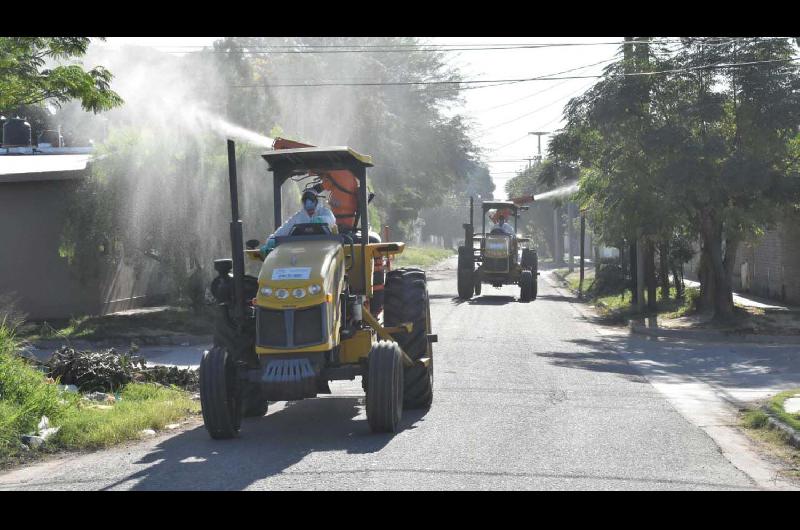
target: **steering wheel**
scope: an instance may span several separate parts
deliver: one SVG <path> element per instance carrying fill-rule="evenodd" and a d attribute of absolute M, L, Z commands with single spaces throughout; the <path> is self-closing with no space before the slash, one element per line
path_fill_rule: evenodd
<path fill-rule="evenodd" d="M 330 235 L 331 233 L 330 227 L 324 223 L 299 223 L 294 225 L 289 235 L 291 236 L 312 235 Z"/>

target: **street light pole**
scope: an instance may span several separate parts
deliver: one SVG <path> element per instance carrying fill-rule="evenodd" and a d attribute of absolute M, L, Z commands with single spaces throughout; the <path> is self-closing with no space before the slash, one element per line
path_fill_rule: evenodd
<path fill-rule="evenodd" d="M 540 164 L 542 160 L 541 147 L 541 137 L 544 135 L 551 134 L 548 132 L 530 132 L 527 134 L 532 135 L 536 135 L 538 138 L 538 161 Z"/>

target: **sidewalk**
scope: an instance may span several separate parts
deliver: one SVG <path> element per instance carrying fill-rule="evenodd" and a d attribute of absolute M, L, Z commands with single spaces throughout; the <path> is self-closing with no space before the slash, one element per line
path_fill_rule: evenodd
<path fill-rule="evenodd" d="M 744 294 L 733 292 L 733 299 L 735 304 L 746 307 L 751 307 L 776 311 L 800 311 L 800 306 L 795 306 L 781 305 L 775 301 L 747 294 Z M 700 283 L 689 279 L 684 279 L 684 282 L 687 287 L 700 288 Z"/>

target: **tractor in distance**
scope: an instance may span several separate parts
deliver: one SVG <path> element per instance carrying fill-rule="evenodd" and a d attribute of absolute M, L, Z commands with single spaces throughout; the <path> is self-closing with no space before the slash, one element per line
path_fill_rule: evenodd
<path fill-rule="evenodd" d="M 469 223 L 464 223 L 465 235 L 465 243 L 458 250 L 457 290 L 459 298 L 468 300 L 474 295 L 480 295 L 482 284 L 486 283 L 498 288 L 507 284 L 520 285 L 520 301 L 528 302 L 536 299 L 537 293 L 538 259 L 536 249 L 530 248 L 531 238 L 517 236 L 517 228 L 519 213 L 529 208 L 523 204 L 533 201 L 533 197 L 524 197 L 507 201 L 483 201 L 481 205 L 482 214 L 482 229 L 480 233 L 474 232 L 474 201 L 470 196 L 469 215 Z M 486 217 L 490 215 L 494 221 L 501 216 L 508 220 L 513 216 L 514 221 L 513 225 L 514 233 L 510 234 L 496 228 L 486 233 Z"/>
<path fill-rule="evenodd" d="M 200 367 L 200 397 L 205 426 L 212 438 L 223 439 L 238 436 L 242 417 L 265 415 L 269 402 L 305 399 L 331 393 L 329 381 L 362 378 L 369 428 L 374 432 L 396 432 L 404 408 L 429 408 L 433 394 L 433 364 L 431 322 L 425 272 L 405 267 L 386 272 L 383 294 L 383 322 L 375 316 L 374 262 L 404 251 L 404 242 L 371 242 L 368 230 L 367 168 L 373 166 L 372 159 L 347 147 L 294 147 L 290 141 L 277 139 L 273 150 L 263 155 L 273 176 L 275 229 L 281 225 L 282 185 L 288 180 L 306 182 L 316 190 L 337 190 L 341 197 L 335 211 L 337 226 L 317 223 L 296 224 L 288 236 L 276 238 L 275 248 L 264 258 L 255 239 L 242 244 L 242 223 L 239 216 L 234 142 L 228 141 L 229 176 L 232 216 L 230 226 L 232 258 L 214 260 L 217 276 L 210 287 L 218 308 L 213 347 L 203 355 Z M 244 255 L 261 262 L 258 278 L 244 273 Z"/>

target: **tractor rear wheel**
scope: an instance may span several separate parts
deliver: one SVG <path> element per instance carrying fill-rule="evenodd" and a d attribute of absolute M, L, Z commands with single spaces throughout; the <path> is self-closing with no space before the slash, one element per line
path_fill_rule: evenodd
<path fill-rule="evenodd" d="M 534 285 L 534 281 L 533 276 L 531 271 L 527 270 L 522 270 L 520 278 L 520 300 L 523 302 L 527 302 L 531 301 L 533 297 Z"/>
<path fill-rule="evenodd" d="M 262 398 L 260 385 L 250 383 L 243 393 L 243 417 L 259 417 L 263 416 L 267 413 L 269 402 Z"/>
<path fill-rule="evenodd" d="M 466 300 L 470 299 L 473 295 L 474 289 L 474 265 L 470 250 L 463 246 L 458 249 L 457 289 L 459 298 Z"/>
<path fill-rule="evenodd" d="M 241 389 L 237 376 L 237 370 L 233 359 L 228 350 L 222 347 L 216 346 L 209 351 L 205 352 L 201 361 L 199 372 L 199 382 L 202 413 L 205 426 L 212 438 L 217 439 L 226 439 L 235 437 L 239 433 L 242 415 L 242 405 Z"/>
<path fill-rule="evenodd" d="M 404 375 L 401 350 L 395 342 L 381 340 L 372 345 L 368 358 L 368 382 L 366 393 L 366 412 L 369 425 L 372 432 L 395 432 L 401 419 L 403 407 L 403 385 Z"/>
<path fill-rule="evenodd" d="M 404 352 L 414 361 L 415 365 L 405 368 L 404 406 L 409 409 L 430 407 L 433 397 L 433 363 L 432 348 L 427 336 L 431 333 L 431 325 L 429 299 L 427 289 L 425 272 L 419 269 L 407 268 L 388 272 L 385 293 L 384 324 L 390 328 L 410 321 L 413 325 L 411 333 L 403 332 L 394 333 L 393 338 Z M 429 358 L 427 366 L 420 361 L 423 356 Z"/>

